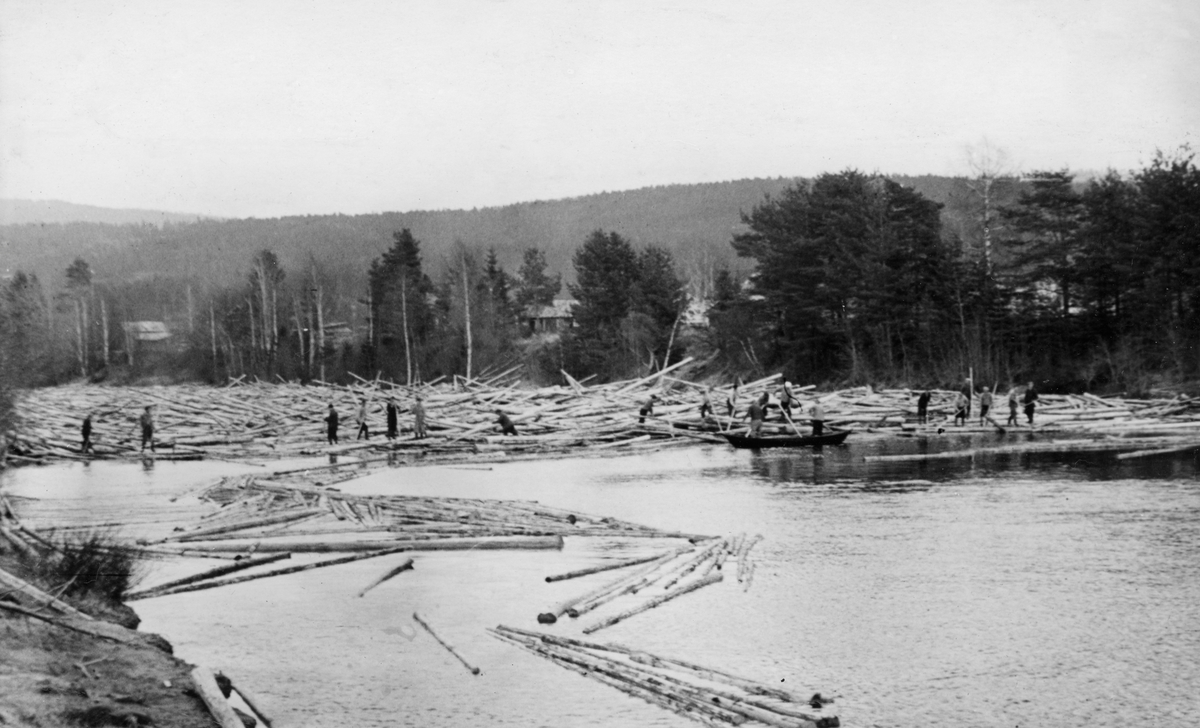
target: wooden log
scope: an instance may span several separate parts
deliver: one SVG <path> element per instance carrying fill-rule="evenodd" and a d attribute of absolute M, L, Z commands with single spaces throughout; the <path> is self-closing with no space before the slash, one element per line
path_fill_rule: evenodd
<path fill-rule="evenodd" d="M 289 567 L 226 579 L 218 580 L 212 580 L 170 588 L 158 592 L 153 596 L 158 597 L 231 585 L 259 579 L 296 573 L 319 568 L 329 567 L 390 554 L 406 550 L 402 548 L 393 548 L 374 551 Z"/>
<path fill-rule="evenodd" d="M 39 588 L 0 567 L 0 584 L 22 595 L 36 604 L 42 606 L 48 606 L 66 615 L 84 620 L 92 620 L 92 617 L 78 610 L 69 604 L 43 591 Z"/>
<path fill-rule="evenodd" d="M 674 599 L 706 586 L 723 580 L 723 574 L 713 574 L 678 588 L 665 594 L 650 600 L 644 604 L 608 618 L 598 623 L 591 625 L 583 630 L 584 634 L 590 634 L 598 630 L 603 629 Z"/>
<path fill-rule="evenodd" d="M 244 728 L 242 722 L 235 713 L 218 686 L 214 674 L 207 668 L 198 665 L 191 673 L 191 679 L 196 692 L 201 698 L 220 728 Z"/>
<path fill-rule="evenodd" d="M 422 619 L 418 613 L 414 612 L 413 619 L 419 624 L 440 644 L 468 669 L 472 674 L 477 676 L 481 674 L 481 669 L 472 665 L 458 653 L 456 649 L 442 639 L 424 619 Z"/>
<path fill-rule="evenodd" d="M 318 509 L 304 509 L 293 512 L 285 513 L 249 520 L 227 525 L 197 530 L 170 536 L 157 543 L 177 541 L 182 542 L 204 540 L 208 537 L 270 525 L 285 523 L 306 518 L 324 513 Z"/>
<path fill-rule="evenodd" d="M 276 724 L 275 720 L 266 713 L 264 709 L 264 704 L 257 694 L 244 687 L 241 681 L 231 680 L 232 687 L 266 727 L 271 728 Z"/>
<path fill-rule="evenodd" d="M 560 550 L 563 546 L 562 535 L 536 537 L 524 536 L 486 538 L 448 538 L 433 540 L 398 540 L 318 541 L 292 539 L 271 541 L 267 540 L 241 544 L 218 542 L 202 544 L 205 550 L 217 552 L 242 552 L 253 546 L 258 553 L 290 552 L 295 553 L 357 552 L 382 550 L 403 551 L 466 550 L 487 550 L 508 549 L 531 550 Z"/>
<path fill-rule="evenodd" d="M 209 579 L 281 560 L 291 558 L 291 553 L 280 553 L 241 560 L 233 564 L 222 566 L 193 575 L 167 582 L 148 588 L 124 594 L 124 601 L 132 601 L 151 597 L 164 590 Z"/>
<path fill-rule="evenodd" d="M 59 627 L 124 644 L 146 644 L 146 638 L 144 634 L 102 620 L 86 619 L 69 615 L 58 617 L 17 604 L 0 601 L 0 608 L 27 616 Z"/>
<path fill-rule="evenodd" d="M 661 578 L 670 571 L 656 574 L 663 566 L 669 564 L 675 557 L 671 557 L 660 562 L 652 562 L 647 568 L 618 581 L 613 583 L 612 587 L 584 601 L 576 603 L 567 610 L 567 614 L 572 618 L 577 618 L 606 604 L 624 595 L 636 592 Z"/>
<path fill-rule="evenodd" d="M 691 549 L 691 546 L 679 548 L 672 552 L 660 556 L 643 568 L 632 574 L 626 575 L 597 588 L 592 591 L 560 603 L 547 612 L 539 614 L 537 619 L 539 623 L 555 623 L 558 617 L 569 613 L 578 605 L 625 585 L 650 572 L 679 555 Z"/>
<path fill-rule="evenodd" d="M 544 577 L 546 582 L 552 582 L 571 579 L 611 570 L 613 570 L 641 564 L 660 559 L 667 554 L 660 553 L 649 556 L 573 571 L 562 574 Z"/>
<path fill-rule="evenodd" d="M 405 571 L 413 568 L 413 559 L 408 557 L 404 562 L 390 570 L 372 582 L 366 587 L 359 592 L 357 596 L 361 598 L 370 590 L 387 580 Z"/>
<path fill-rule="evenodd" d="M 1200 448 L 1200 440 L 1182 445 L 1168 448 L 1156 449 L 1140 450 L 1127 453 L 1121 453 L 1117 455 L 1117 460 L 1123 460 L 1140 458 L 1184 452 Z"/>

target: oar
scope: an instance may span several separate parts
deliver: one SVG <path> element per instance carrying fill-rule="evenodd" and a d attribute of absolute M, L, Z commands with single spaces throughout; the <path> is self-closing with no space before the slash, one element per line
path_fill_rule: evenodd
<path fill-rule="evenodd" d="M 781 407 L 781 412 L 786 420 L 791 426 L 794 432 L 797 436 L 801 436 L 796 426 L 790 417 L 787 411 Z"/>

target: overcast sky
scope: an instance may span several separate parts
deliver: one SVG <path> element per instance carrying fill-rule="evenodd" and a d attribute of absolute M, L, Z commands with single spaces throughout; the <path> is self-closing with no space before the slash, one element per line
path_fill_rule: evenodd
<path fill-rule="evenodd" d="M 988 138 L 1023 168 L 1131 169 L 1195 139 L 1200 127 L 1200 5 L 1197 0 L 792 1 L 568 2 L 177 0 L 140 2 L 5 0 L 0 5 L 0 197 L 66 200 L 79 203 L 237 216 L 478 207 L 656 185 L 770 176 L 808 176 L 847 168 L 911 174 L 964 174 L 964 147 Z"/>

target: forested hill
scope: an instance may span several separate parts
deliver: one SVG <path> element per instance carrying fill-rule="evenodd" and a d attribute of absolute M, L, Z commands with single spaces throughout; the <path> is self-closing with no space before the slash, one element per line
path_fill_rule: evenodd
<path fill-rule="evenodd" d="M 158 225 L 168 222 L 191 222 L 213 216 L 138 209 L 118 209 L 78 204 L 57 200 L 0 199 L 0 225 L 13 225 L 29 223 L 56 223 L 87 222 L 113 224 L 135 224 L 150 223 Z"/>
<path fill-rule="evenodd" d="M 429 272 L 439 274 L 443 254 L 456 239 L 479 249 L 495 248 L 502 266 L 511 273 L 519 266 L 521 250 L 534 245 L 545 251 L 549 270 L 562 272 L 569 281 L 573 276 L 571 260 L 574 251 L 594 229 L 614 230 L 637 245 L 654 244 L 670 249 L 685 276 L 694 277 L 735 262 L 729 239 L 741 228 L 740 215 L 798 181 L 792 177 L 684 185 L 671 185 L 482 209 L 348 215 L 295 216 L 276 219 L 203 219 L 191 222 L 165 221 L 161 224 L 109 224 L 87 221 L 0 226 L 0 275 L 18 270 L 36 273 L 46 284 L 57 287 L 67 266 L 78 256 L 88 260 L 98 280 L 118 281 L 153 276 L 186 277 L 203 285 L 226 286 L 243 279 L 254 255 L 265 248 L 276 252 L 285 270 L 307 267 L 310 256 L 332 272 L 364 277 L 368 266 L 390 245 L 392 232 L 408 227 L 420 242 Z M 970 193 L 962 179 L 939 177 L 895 177 L 947 206 L 946 214 L 955 215 L 968 203 Z"/>

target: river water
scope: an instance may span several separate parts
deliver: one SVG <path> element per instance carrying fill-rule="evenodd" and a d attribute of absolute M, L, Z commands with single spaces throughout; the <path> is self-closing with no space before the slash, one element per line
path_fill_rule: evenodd
<path fill-rule="evenodd" d="M 745 591 L 728 568 L 727 580 L 591 636 L 720 668 L 807 694 L 835 695 L 844 726 L 1200 726 L 1200 470 L 1194 455 L 1121 462 L 1109 454 L 1010 456 L 954 461 L 865 463 L 862 455 L 996 443 L 946 440 L 876 440 L 812 452 L 753 452 L 706 446 L 629 456 L 382 470 L 341 486 L 346 492 L 535 499 L 547 504 L 672 529 L 717 535 L 762 534 L 752 585 Z M 416 567 L 358 599 L 357 591 L 406 556 L 402 554 L 217 589 L 134 602 L 145 629 L 166 635 L 183 659 L 223 670 L 258 694 L 277 719 L 287 726 L 684 726 L 692 723 L 491 638 L 484 629 L 500 624 L 539 629 L 534 617 L 553 604 L 612 579 L 613 573 L 546 585 L 544 576 L 662 549 L 663 543 L 568 538 L 563 552 L 415 553 Z M 254 469 L 225 463 L 163 463 L 149 469 L 128 463 L 23 468 L 0 475 L 19 512 L 33 522 L 131 522 L 126 535 L 156 535 L 203 510 L 187 492 L 211 477 Z M 416 610 L 483 673 L 475 678 L 412 622 Z M 212 567 L 209 561 L 154 562 L 147 584 Z M 590 616 L 544 628 L 575 637 Z"/>

